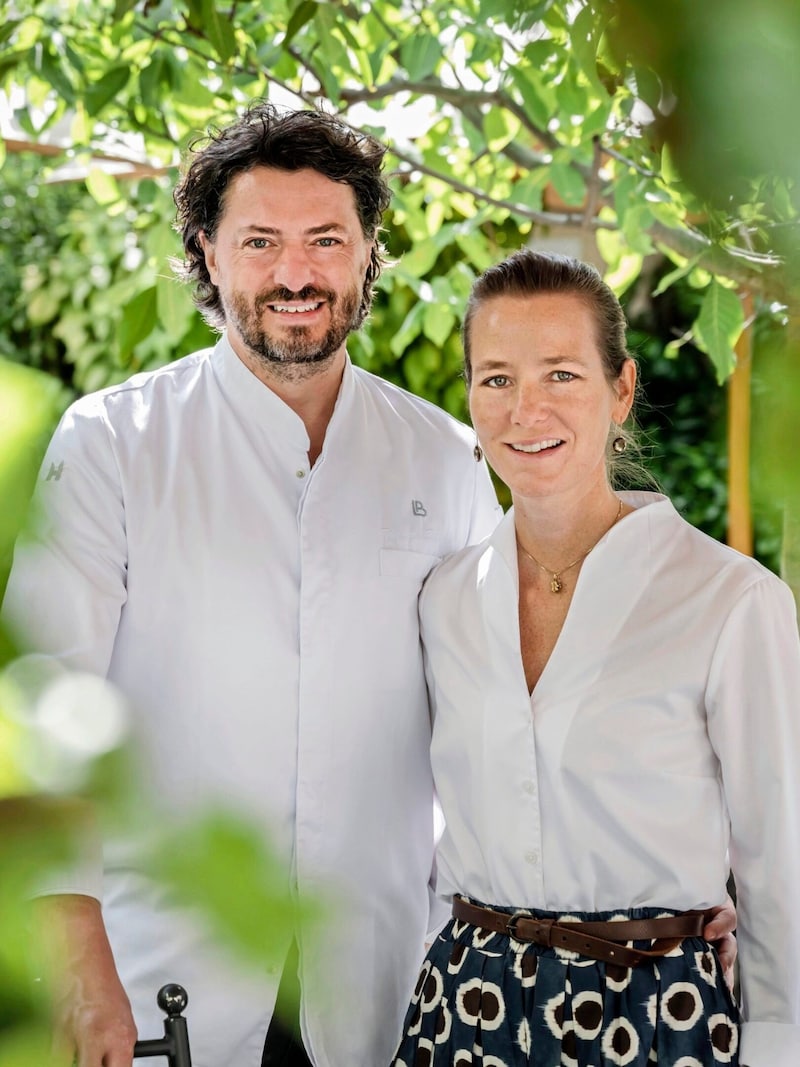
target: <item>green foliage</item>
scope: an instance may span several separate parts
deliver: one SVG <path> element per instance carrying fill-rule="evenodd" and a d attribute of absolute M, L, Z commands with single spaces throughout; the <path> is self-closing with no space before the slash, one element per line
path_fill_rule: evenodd
<path fill-rule="evenodd" d="M 194 818 L 189 826 L 169 827 L 151 858 L 152 874 L 187 907 L 202 907 L 210 914 L 213 932 L 220 942 L 236 951 L 240 957 L 262 973 L 270 967 L 280 967 L 284 959 L 288 932 L 298 925 L 304 926 L 304 936 L 312 936 L 322 914 L 317 902 L 296 902 L 286 891 L 287 878 L 284 866 L 263 849 L 263 829 L 243 823 L 240 819 L 216 809 Z"/>
<path fill-rule="evenodd" d="M 214 337 L 194 312 L 190 292 L 173 277 L 168 259 L 180 254 L 180 241 L 169 227 L 174 213 L 169 179 L 145 179 L 124 188 L 128 198 L 122 199 L 119 183 L 101 185 L 105 210 L 98 210 L 98 184 L 90 185 L 91 197 L 79 186 L 33 184 L 28 158 L 15 156 L 7 160 L 3 170 L 8 228 L 14 231 L 13 254 L 0 260 L 0 267 L 10 299 L 5 312 L 0 312 L 0 351 L 9 359 L 43 368 L 60 379 L 70 391 L 64 394 L 62 406 L 72 394 L 88 392 L 118 382 L 141 370 L 151 369 L 193 349 L 213 343 Z"/>
<path fill-rule="evenodd" d="M 369 4 L 240 0 L 233 6 L 218 0 L 76 0 L 9 1 L 4 25 L 5 51 L 0 77 L 7 88 L 25 86 L 17 120 L 34 140 L 67 121 L 74 148 L 119 149 L 173 167 L 188 143 L 212 121 L 224 122 L 256 96 L 300 103 L 323 102 L 359 125 L 373 127 L 392 144 L 410 232 L 416 242 L 445 232 L 476 269 L 494 252 L 481 210 L 489 205 L 493 225 L 513 223 L 524 237 L 567 225 L 616 230 L 624 241 L 605 248 L 613 270 L 663 247 L 680 262 L 691 258 L 718 274 L 761 291 L 781 291 L 786 281 L 775 268 L 775 252 L 793 245 L 789 235 L 797 219 L 797 152 L 792 139 L 776 137 L 794 117 L 779 108 L 758 108 L 757 117 L 766 116 L 741 163 L 745 177 L 734 199 L 700 177 L 690 146 L 701 146 L 705 175 L 731 172 L 720 130 L 739 120 L 726 92 L 744 100 L 742 69 L 753 69 L 728 60 L 754 38 L 759 101 L 764 101 L 776 76 L 787 92 L 777 99 L 795 100 L 800 30 L 787 5 L 775 0 L 744 17 L 740 0 L 712 0 L 718 19 L 685 0 L 659 6 L 638 1 L 521 4 L 513 0 L 468 0 L 457 6 L 438 0 L 414 7 L 387 0 Z M 100 202 L 113 212 L 118 205 L 112 186 L 96 170 L 86 179 Z M 728 335 L 705 342 L 722 378 L 730 371 Z M 446 333 L 447 313 L 429 316 L 420 329 L 433 345 Z M 154 284 L 143 269 L 129 299 Z M 139 339 L 132 311 L 125 336 L 134 348 Z M 469 232 L 469 250 L 454 232 L 461 221 Z M 157 315 L 164 319 L 170 300 L 158 300 Z M 740 31 L 757 19 L 761 35 Z M 713 79 L 700 59 L 711 54 Z M 709 139 L 717 166 L 707 166 Z M 757 125 L 748 107 L 748 136 Z"/>

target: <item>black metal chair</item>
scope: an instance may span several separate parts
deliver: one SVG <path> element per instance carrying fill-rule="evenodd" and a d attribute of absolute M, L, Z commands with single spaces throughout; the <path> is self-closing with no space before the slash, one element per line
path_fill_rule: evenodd
<path fill-rule="evenodd" d="M 189 1045 L 187 1023 L 182 1014 L 188 1004 L 188 996 L 184 988 L 177 984 L 171 983 L 162 987 L 157 994 L 157 1005 L 167 1014 L 164 1023 L 164 1037 L 155 1039 L 137 1041 L 134 1048 L 134 1059 L 162 1056 L 167 1058 L 169 1067 L 192 1067 Z"/>

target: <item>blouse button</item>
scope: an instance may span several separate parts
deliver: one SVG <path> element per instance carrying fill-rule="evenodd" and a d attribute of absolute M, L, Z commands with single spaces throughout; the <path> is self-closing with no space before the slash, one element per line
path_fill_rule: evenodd
<path fill-rule="evenodd" d="M 297 477 L 302 479 L 306 476 L 306 472 L 302 469 L 298 469 L 297 471 L 296 469 L 296 475 Z"/>

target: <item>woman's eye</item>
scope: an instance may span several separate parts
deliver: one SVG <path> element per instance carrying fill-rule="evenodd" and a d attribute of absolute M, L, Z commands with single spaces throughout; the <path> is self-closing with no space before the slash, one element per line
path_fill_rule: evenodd
<path fill-rule="evenodd" d="M 553 374 L 554 380 L 558 382 L 567 382 L 572 380 L 576 377 L 572 372 L 564 370 L 556 370 Z"/>
<path fill-rule="evenodd" d="M 485 380 L 484 384 L 493 388 L 502 388 L 509 384 L 509 378 L 504 375 L 495 375 Z"/>

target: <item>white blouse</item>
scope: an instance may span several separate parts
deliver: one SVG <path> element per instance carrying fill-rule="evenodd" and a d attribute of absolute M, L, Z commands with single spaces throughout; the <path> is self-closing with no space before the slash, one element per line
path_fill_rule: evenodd
<path fill-rule="evenodd" d="M 800 915 L 796 906 L 800 875 L 800 650 L 794 601 L 787 586 L 758 563 L 714 541 L 685 522 L 666 499 L 655 494 L 624 493 L 636 510 L 610 530 L 585 560 L 559 640 L 532 694 L 527 688 L 519 646 L 518 583 L 513 510 L 485 542 L 462 551 L 436 568 L 423 589 L 419 608 L 435 719 L 432 750 L 435 784 L 447 825 L 438 852 L 438 889 L 442 894 L 465 893 L 489 904 L 589 911 L 646 906 L 684 909 L 705 908 L 723 900 L 730 865 L 737 881 L 743 1018 L 742 1062 L 754 1067 L 795 1067 L 800 1060 Z"/>

